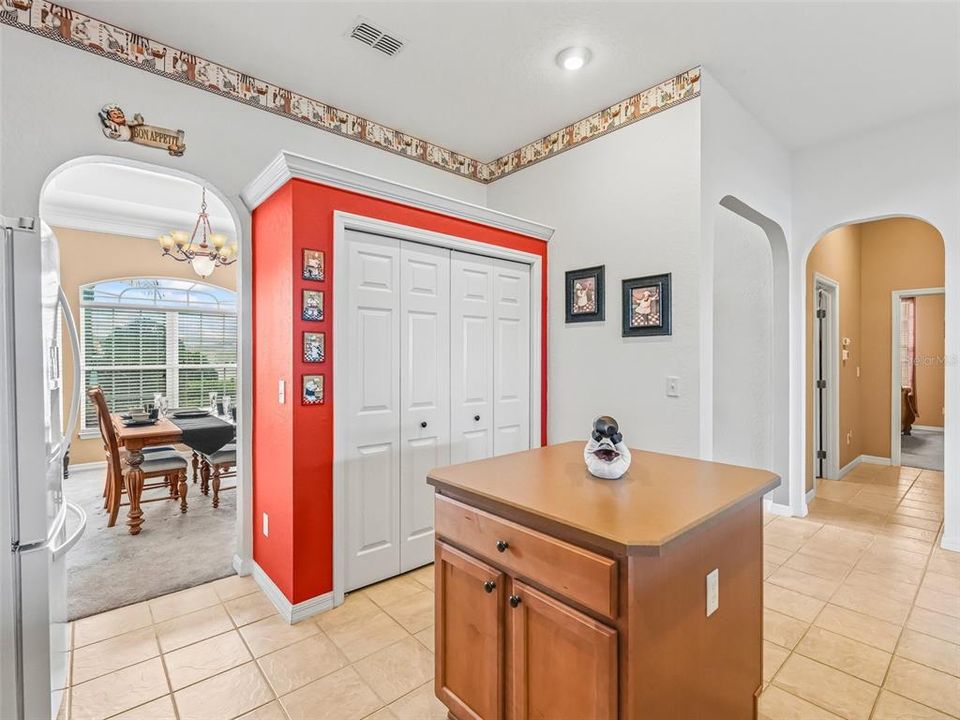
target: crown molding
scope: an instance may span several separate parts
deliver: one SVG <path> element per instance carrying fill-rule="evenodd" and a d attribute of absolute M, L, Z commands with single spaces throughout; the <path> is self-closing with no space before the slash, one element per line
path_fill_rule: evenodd
<path fill-rule="evenodd" d="M 484 162 L 370 120 L 183 50 L 175 48 L 47 0 L 21 0 L 0 14 L 0 23 L 8 25 L 195 88 L 449 172 L 461 177 L 486 184 L 699 96 L 701 83 L 701 67 L 691 68 L 489 162 Z"/>
<path fill-rule="evenodd" d="M 321 161 L 288 151 L 281 151 L 276 157 L 241 193 L 241 197 L 248 209 L 252 211 L 291 179 L 300 179 L 414 207 L 535 238 L 547 242 L 555 232 L 552 227 L 456 199 Z"/>

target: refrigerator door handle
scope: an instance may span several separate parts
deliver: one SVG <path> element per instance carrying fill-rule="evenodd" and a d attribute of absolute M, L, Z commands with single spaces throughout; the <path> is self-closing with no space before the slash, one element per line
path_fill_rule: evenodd
<path fill-rule="evenodd" d="M 66 501 L 66 508 L 76 516 L 78 520 L 78 525 L 71 535 L 60 544 L 50 548 L 52 561 L 55 561 L 64 555 L 77 543 L 84 532 L 87 522 L 87 515 L 83 508 L 71 502 Z"/>
<path fill-rule="evenodd" d="M 83 383 L 81 364 L 79 336 L 70 305 L 62 286 L 58 290 L 58 300 L 68 332 L 72 348 L 73 384 L 70 410 L 62 438 L 52 451 L 50 457 L 50 462 L 58 462 L 66 451 L 70 444 L 75 431 L 79 417 Z"/>

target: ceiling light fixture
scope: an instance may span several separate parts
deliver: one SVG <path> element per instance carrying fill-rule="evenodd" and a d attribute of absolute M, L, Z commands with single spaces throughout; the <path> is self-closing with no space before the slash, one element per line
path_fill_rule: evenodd
<path fill-rule="evenodd" d="M 556 62 L 558 66 L 565 70 L 573 71 L 578 70 L 585 66 L 590 61 L 591 55 L 591 51 L 585 47 L 572 47 L 562 50 L 556 57 Z"/>
<path fill-rule="evenodd" d="M 216 267 L 233 264 L 237 258 L 237 243 L 228 243 L 228 236 L 223 233 L 214 233 L 210 224 L 205 196 L 205 188 L 203 188 L 201 207 L 192 234 L 182 230 L 176 230 L 157 238 L 164 255 L 181 262 L 189 262 L 197 274 L 202 278 L 208 277 Z"/>

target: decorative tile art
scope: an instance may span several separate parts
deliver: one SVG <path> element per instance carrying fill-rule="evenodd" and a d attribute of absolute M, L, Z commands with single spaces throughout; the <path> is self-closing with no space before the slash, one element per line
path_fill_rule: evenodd
<path fill-rule="evenodd" d="M 243 103 L 321 129 L 484 183 L 488 183 L 612 131 L 696 97 L 700 94 L 700 67 L 693 68 L 490 162 L 482 162 L 238 71 L 45 0 L 0 0 L 0 23 L 28 31 Z"/>

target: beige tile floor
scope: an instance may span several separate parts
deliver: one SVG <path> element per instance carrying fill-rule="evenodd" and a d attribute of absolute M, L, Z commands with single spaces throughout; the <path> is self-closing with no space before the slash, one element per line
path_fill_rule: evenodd
<path fill-rule="evenodd" d="M 861 463 L 841 481 L 821 481 L 806 519 L 766 517 L 764 533 L 764 692 L 760 699 L 760 720 L 935 720 L 960 717 L 960 555 L 938 548 L 943 516 L 943 477 L 941 472 Z"/>
<path fill-rule="evenodd" d="M 69 685 L 61 716 L 75 720 L 226 720 L 234 718 L 258 720 L 445 720 L 447 711 L 433 696 L 433 570 L 430 566 L 349 595 L 343 606 L 292 626 L 283 621 L 250 577 L 232 577 L 77 621 L 73 625 Z"/>
<path fill-rule="evenodd" d="M 806 519 L 765 518 L 764 692 L 760 700 L 761 720 L 915 720 L 960 717 L 960 555 L 936 547 L 942 522 L 942 473 L 862 464 L 839 482 L 822 481 Z M 75 720 L 224 720 L 240 717 L 250 720 L 444 720 L 447 711 L 433 698 L 433 569 L 428 567 L 351 594 L 341 607 L 292 626 L 283 622 L 250 578 L 233 577 L 78 621 L 73 626 L 73 649 L 66 713 Z"/>

